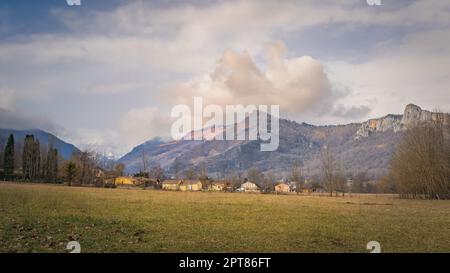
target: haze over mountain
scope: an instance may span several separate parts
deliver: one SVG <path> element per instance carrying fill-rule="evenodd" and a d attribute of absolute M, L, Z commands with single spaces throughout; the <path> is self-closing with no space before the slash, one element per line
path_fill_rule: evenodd
<path fill-rule="evenodd" d="M 396 146 L 402 136 L 402 132 L 411 124 L 419 120 L 427 121 L 435 118 L 435 113 L 423 110 L 418 106 L 410 104 L 405 107 L 404 115 L 397 115 L 389 114 L 383 117 L 369 120 L 362 123 L 354 123 L 343 125 L 317 126 L 280 119 L 280 144 L 278 150 L 271 152 L 260 152 L 260 141 L 227 141 L 211 140 L 197 141 L 185 140 L 169 142 L 164 142 L 158 139 L 148 141 L 138 146 L 119 160 L 126 165 L 126 172 L 139 172 L 142 168 L 142 152 L 148 157 L 149 164 L 153 166 L 159 165 L 170 173 L 176 159 L 181 171 L 191 167 L 197 167 L 201 164 L 205 164 L 210 175 L 216 176 L 230 172 L 242 172 L 250 168 L 255 167 L 262 171 L 270 171 L 284 177 L 290 172 L 293 161 L 300 160 L 304 165 L 304 172 L 309 175 L 318 173 L 320 152 L 325 145 L 333 150 L 341 163 L 343 171 L 347 173 L 354 173 L 365 170 L 373 179 L 388 173 L 389 162 Z"/>

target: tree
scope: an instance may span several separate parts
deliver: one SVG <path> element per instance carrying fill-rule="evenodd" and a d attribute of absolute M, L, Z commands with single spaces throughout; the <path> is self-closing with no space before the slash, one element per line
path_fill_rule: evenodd
<path fill-rule="evenodd" d="M 65 177 L 67 181 L 69 186 L 71 186 L 77 176 L 77 172 L 78 172 L 77 166 L 74 162 L 70 161 L 68 162 L 67 162 L 64 169 L 65 173 Z"/>
<path fill-rule="evenodd" d="M 92 152 L 88 151 L 82 151 L 84 152 L 73 154 L 71 161 L 76 164 L 78 170 L 76 179 L 78 183 L 85 184 L 94 184 L 96 175 L 96 170 L 98 170 L 98 166 L 99 156 Z"/>
<path fill-rule="evenodd" d="M 368 180 L 367 173 L 365 172 L 360 172 L 353 176 L 351 190 L 352 193 L 361 193 L 365 192 L 365 185 L 369 179 Z"/>
<path fill-rule="evenodd" d="M 147 169 L 149 165 L 149 158 L 146 150 L 143 148 L 141 152 L 141 173 L 145 173 L 148 172 L 148 169 Z"/>
<path fill-rule="evenodd" d="M 116 176 L 121 177 L 119 176 L 123 176 L 125 168 L 125 165 L 122 163 L 117 163 L 116 165 L 115 163 L 114 169 Z"/>
<path fill-rule="evenodd" d="M 14 157 L 15 153 L 14 148 L 14 137 L 11 133 L 8 139 L 7 144 L 4 151 L 4 171 L 5 177 L 12 177 L 14 173 Z"/>
<path fill-rule="evenodd" d="M 241 178 L 242 178 L 242 174 L 233 171 L 226 175 L 225 180 L 227 180 L 230 184 L 229 186 L 231 190 L 233 190 L 239 187 L 242 181 Z"/>
<path fill-rule="evenodd" d="M 347 180 L 346 178 L 339 169 L 337 170 L 335 177 L 335 181 L 336 197 L 338 194 L 338 192 L 341 192 L 343 197 L 347 191 Z"/>
<path fill-rule="evenodd" d="M 23 175 L 24 179 L 27 179 L 32 181 L 36 179 L 40 176 L 40 145 L 39 140 L 35 140 L 34 135 L 26 135 L 24 142 L 23 155 L 22 163 L 23 165 Z"/>
<path fill-rule="evenodd" d="M 180 159 L 177 157 L 176 157 L 171 167 L 172 173 L 173 173 L 175 178 L 178 179 L 179 179 L 180 173 L 179 174 L 180 170 Z"/>
<path fill-rule="evenodd" d="M 50 147 L 48 150 L 47 158 L 46 159 L 43 172 L 47 182 L 52 183 L 57 183 L 58 179 L 58 150 L 54 148 Z"/>
<path fill-rule="evenodd" d="M 290 180 L 292 182 L 295 184 L 295 188 L 297 195 L 302 191 L 304 186 L 304 182 L 302 178 L 302 162 L 298 160 L 295 160 L 292 165 Z"/>
<path fill-rule="evenodd" d="M 270 193 L 274 191 L 275 190 L 274 186 L 275 186 L 276 179 L 275 175 L 271 172 L 268 172 L 263 178 L 261 183 L 259 184 L 262 193 Z"/>
<path fill-rule="evenodd" d="M 202 183 L 204 189 L 209 189 L 211 186 L 213 181 L 209 178 L 207 167 L 205 163 L 206 162 L 201 162 L 200 166 L 199 167 L 199 178 Z"/>
<path fill-rule="evenodd" d="M 185 169 L 184 175 L 185 179 L 195 179 L 196 177 L 195 173 L 195 169 L 191 167 L 192 168 L 190 168 L 186 170 Z"/>
<path fill-rule="evenodd" d="M 254 183 L 258 185 L 259 187 L 263 183 L 264 177 L 263 173 L 258 169 L 258 168 L 254 167 L 248 170 L 247 171 L 247 177 L 249 181 Z"/>
<path fill-rule="evenodd" d="M 325 146 L 322 151 L 320 160 L 321 164 L 321 173 L 322 179 L 324 183 L 325 189 L 329 192 L 330 198 L 335 191 L 337 196 L 338 184 L 338 175 L 339 171 L 338 164 L 336 160 L 335 156 L 331 148 Z"/>
<path fill-rule="evenodd" d="M 450 199 L 450 135 L 449 116 L 445 114 L 436 113 L 433 121 L 423 122 L 419 122 L 406 131 L 402 140 L 398 145 L 392 159 L 389 177 L 394 183 L 402 198 Z"/>
<path fill-rule="evenodd" d="M 157 180 L 161 181 L 164 180 L 165 176 L 164 170 L 158 165 L 153 167 L 152 167 L 150 171 L 150 177 Z"/>
<path fill-rule="evenodd" d="M 379 179 L 376 184 L 377 192 L 384 193 L 395 193 L 397 192 L 395 183 L 392 180 L 389 176 L 384 176 Z M 365 191 L 367 192 L 367 188 Z"/>
<path fill-rule="evenodd" d="M 199 170 L 199 178 L 204 180 L 208 179 L 208 172 L 207 167 L 205 163 L 206 162 L 202 162 L 200 165 Z"/>

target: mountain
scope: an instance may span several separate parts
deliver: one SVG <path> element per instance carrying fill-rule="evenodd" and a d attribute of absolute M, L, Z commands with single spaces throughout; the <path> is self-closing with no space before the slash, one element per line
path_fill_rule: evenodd
<path fill-rule="evenodd" d="M 58 150 L 59 154 L 63 158 L 67 160 L 71 158 L 73 152 L 81 152 L 78 148 L 73 145 L 62 140 L 50 133 L 37 129 L 25 130 L 3 129 L 0 128 L 0 149 L 4 149 L 8 138 L 10 134 L 14 134 L 14 138 L 16 151 L 20 151 L 22 149 L 24 140 L 26 135 L 32 134 L 39 140 L 41 147 L 41 152 L 46 150 L 51 145 Z"/>
<path fill-rule="evenodd" d="M 417 120 L 432 120 L 437 114 L 422 109 L 418 106 L 411 104 L 406 107 L 403 115 L 390 115 L 360 123 L 353 123 L 345 125 L 316 126 L 284 119 L 280 119 L 280 141 L 279 148 L 272 152 L 260 152 L 260 141 L 227 141 L 209 140 L 197 141 L 185 140 L 169 142 L 157 141 L 149 141 L 135 148 L 118 161 L 125 164 L 127 172 L 138 172 L 142 161 L 142 151 L 145 150 L 151 165 L 159 165 L 170 172 L 176 158 L 179 171 L 192 167 L 197 167 L 201 164 L 205 164 L 210 175 L 217 175 L 229 172 L 241 172 L 255 166 L 262 171 L 270 171 L 284 177 L 289 174 L 292 164 L 296 160 L 301 160 L 304 165 L 304 171 L 310 175 L 318 173 L 320 169 L 320 153 L 324 146 L 330 147 L 339 159 L 344 170 L 349 173 L 354 173 L 365 170 L 373 179 L 387 174 L 390 160 L 396 145 L 402 137 L 402 132 Z"/>
<path fill-rule="evenodd" d="M 385 132 L 390 131 L 397 132 L 402 131 L 406 129 L 413 124 L 418 121 L 429 121 L 437 119 L 438 114 L 426 110 L 422 110 L 418 105 L 410 104 L 406 106 L 403 115 L 394 115 L 390 114 L 384 117 L 376 119 L 371 119 L 363 123 L 356 133 L 355 139 L 357 140 L 368 136 L 376 132 Z"/>

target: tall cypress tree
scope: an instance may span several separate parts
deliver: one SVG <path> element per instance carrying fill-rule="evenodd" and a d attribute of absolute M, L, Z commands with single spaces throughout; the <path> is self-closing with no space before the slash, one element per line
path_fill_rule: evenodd
<path fill-rule="evenodd" d="M 44 175 L 47 181 L 45 182 L 53 183 L 57 183 L 58 175 L 58 150 L 54 148 L 50 147 L 48 151 L 47 157 L 45 163 L 44 171 L 45 173 Z"/>
<path fill-rule="evenodd" d="M 26 179 L 30 179 L 32 174 L 31 169 L 32 171 L 32 149 L 34 141 L 34 136 L 32 135 L 26 135 L 24 142 L 23 152 L 22 161 L 23 178 Z"/>
<path fill-rule="evenodd" d="M 34 180 L 39 178 L 40 172 L 40 144 L 38 140 L 34 138 L 34 135 L 27 135 L 24 140 L 23 157 L 23 175 L 24 179 Z"/>
<path fill-rule="evenodd" d="M 11 133 L 8 139 L 7 144 L 4 151 L 4 172 L 6 177 L 11 177 L 14 173 L 14 137 Z"/>
<path fill-rule="evenodd" d="M 38 139 L 37 138 L 33 145 L 33 155 L 32 153 L 33 161 L 33 171 L 32 180 L 34 180 L 38 178 L 40 178 L 41 174 L 40 159 L 41 161 L 40 148 L 40 144 Z"/>

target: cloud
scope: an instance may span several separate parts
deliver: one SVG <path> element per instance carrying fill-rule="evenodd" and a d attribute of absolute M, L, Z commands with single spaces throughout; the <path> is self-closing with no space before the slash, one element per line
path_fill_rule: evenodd
<path fill-rule="evenodd" d="M 328 63 L 327 67 L 341 83 L 352 88 L 352 95 L 347 98 L 347 104 L 352 105 L 364 104 L 371 105 L 373 110 L 371 114 L 375 116 L 381 116 L 387 113 L 401 113 L 406 104 L 413 102 L 427 109 L 450 109 L 449 94 L 450 79 L 448 71 L 450 71 L 450 50 L 448 46 L 450 42 L 450 30 L 436 30 L 418 32 L 410 34 L 397 43 L 387 43 L 379 47 L 379 52 L 366 62 L 356 64 L 342 61 Z"/>
<path fill-rule="evenodd" d="M 177 104 L 192 105 L 194 96 L 201 96 L 206 104 L 215 104 L 221 106 L 241 104 L 246 105 L 280 105 L 281 112 L 287 115 L 314 114 L 324 114 L 339 96 L 334 90 L 328 78 L 323 65 L 318 61 L 309 56 L 287 59 L 284 56 L 287 50 L 283 43 L 279 41 L 269 45 L 266 54 L 266 70 L 261 69 L 257 66 L 248 52 L 238 53 L 232 50 L 227 50 L 217 62 L 215 69 L 201 77 L 196 78 L 175 87 L 164 95 L 165 101 Z"/>
<path fill-rule="evenodd" d="M 0 104 L 0 109 L 6 110 L 10 110 L 14 108 L 15 108 L 17 98 L 16 97 L 16 93 L 12 90 L 0 90 L 0 99 L 1 97 Z"/>
<path fill-rule="evenodd" d="M 118 129 L 120 133 L 120 139 L 129 149 L 133 145 L 137 145 L 155 137 L 169 137 L 170 132 L 171 120 L 168 113 L 162 113 L 162 109 L 155 107 L 148 107 L 144 108 L 137 108 L 129 110 L 118 122 Z"/>
<path fill-rule="evenodd" d="M 29 110 L 30 114 L 2 114 L 3 124 L 39 124 L 43 123 L 24 121 L 42 114 L 51 116 L 55 123 L 64 125 L 74 136 L 76 143 L 89 143 L 90 138 L 96 144 L 122 150 L 121 143 L 128 148 L 153 136 L 168 134 L 167 116 L 163 109 L 175 103 L 190 103 L 194 94 L 199 94 L 207 98 L 206 103 L 280 104 L 286 115 L 297 120 L 324 124 L 360 120 L 368 114 L 375 115 L 398 111 L 399 105 L 410 99 L 418 100 L 420 104 L 431 108 L 448 100 L 448 43 L 450 20 L 450 2 L 434 0 L 426 1 L 398 1 L 373 8 L 359 0 L 345 1 L 311 1 L 240 1 L 184 2 L 157 4 L 150 1 L 136 1 L 128 2 L 110 10 L 81 13 L 74 9 L 53 9 L 50 14 L 52 22 L 61 22 L 70 30 L 63 33 L 55 32 L 13 35 L 8 30 L 9 38 L 0 42 L 0 87 L 4 90 L 0 104 L 3 112 L 14 112 L 13 104 Z M 367 48 L 358 48 L 356 53 L 368 56 L 363 63 L 353 63 L 337 55 L 332 62 L 315 55 L 310 57 L 302 51 L 302 39 L 315 39 L 316 33 L 306 31 L 317 26 L 328 26 L 324 35 L 337 36 L 357 28 L 378 26 L 392 35 Z M 284 40 L 291 50 L 281 43 L 266 45 L 275 40 Z M 363 36 L 346 43 L 358 45 Z M 22 120 L 10 121 L 22 115 Z M 222 55 L 216 64 L 212 61 Z M 343 88 L 338 87 L 337 82 L 342 82 Z M 164 103 L 156 98 L 165 97 Z"/>
<path fill-rule="evenodd" d="M 345 118 L 347 119 L 351 119 L 355 120 L 365 116 L 371 111 L 370 107 L 364 105 L 360 106 L 352 106 L 348 108 L 346 108 L 343 104 L 339 104 L 337 105 L 336 105 L 332 112 L 332 115 Z"/>
<path fill-rule="evenodd" d="M 14 90 L 4 89 L 0 89 L 0 128 L 17 129 L 33 129 L 37 128 L 54 132 L 58 130 L 57 126 L 48 119 L 42 116 L 33 113 L 29 113 L 19 108 L 17 104 L 20 99 L 17 94 Z"/>
<path fill-rule="evenodd" d="M 21 129 L 36 129 L 34 128 L 46 130 L 54 132 L 56 127 L 48 120 L 44 118 L 40 118 L 30 114 L 27 114 L 16 111 L 4 109 L 0 109 L 0 128 L 16 129 L 20 130 Z"/>

